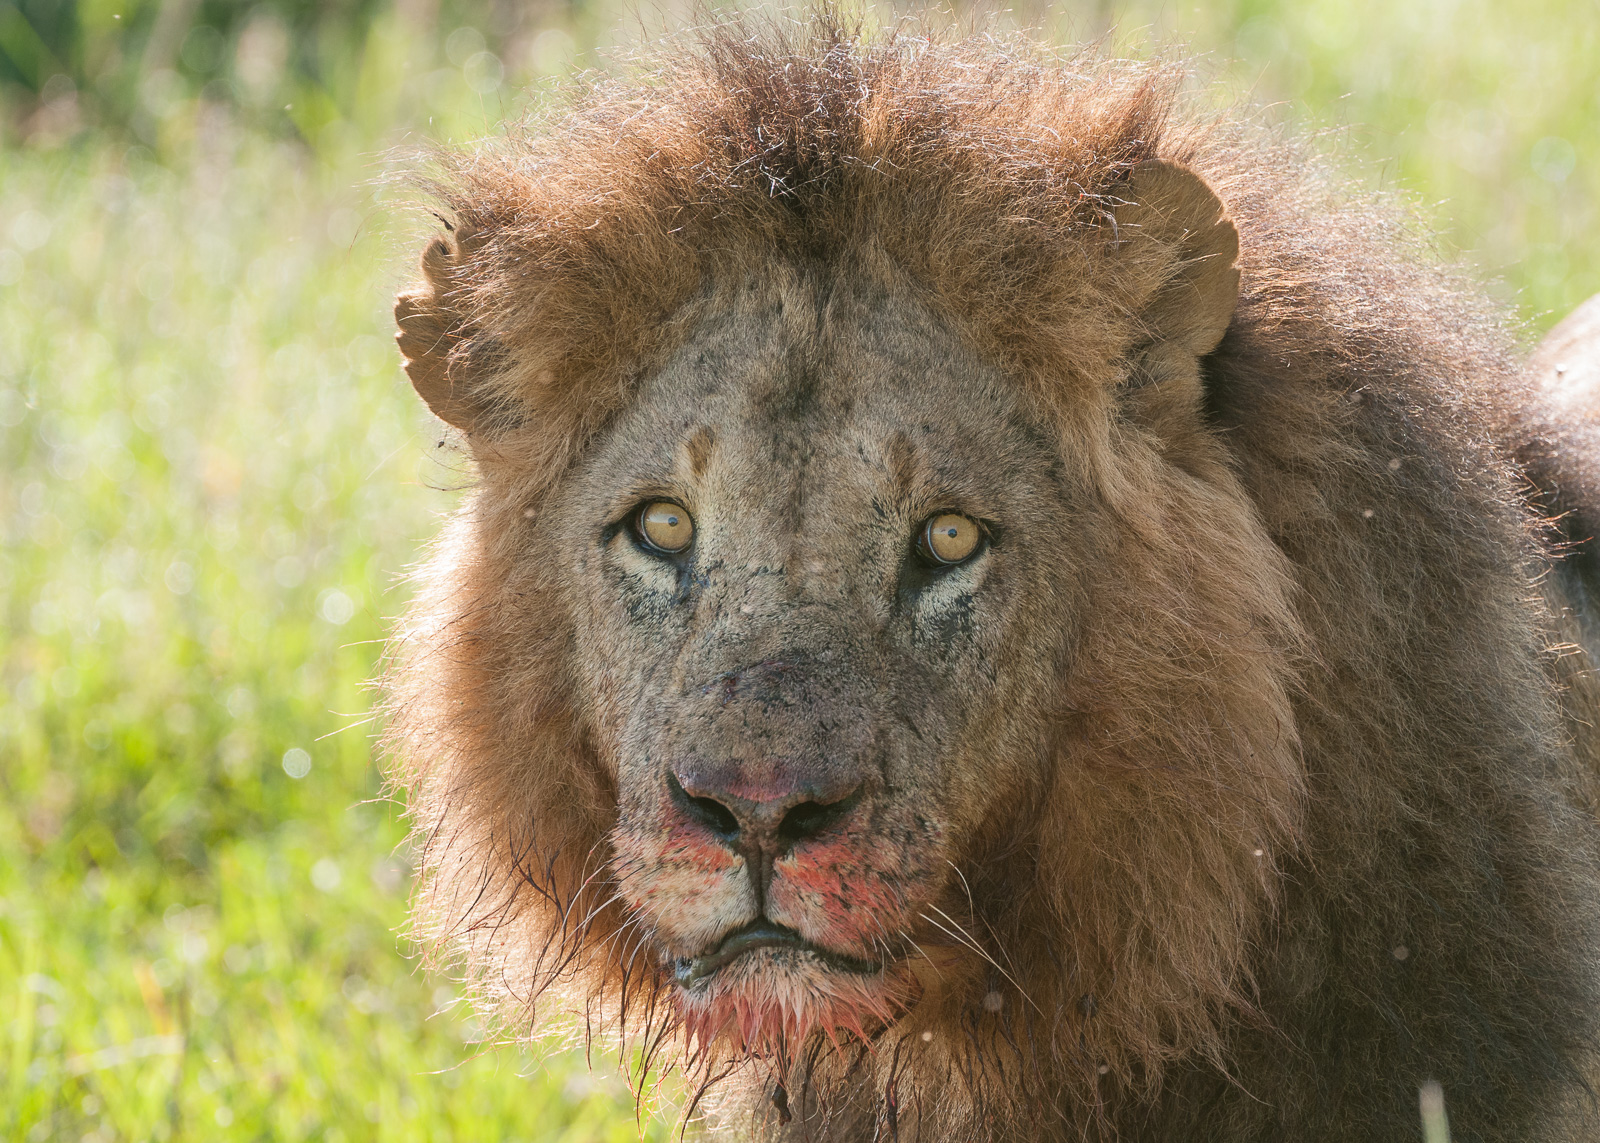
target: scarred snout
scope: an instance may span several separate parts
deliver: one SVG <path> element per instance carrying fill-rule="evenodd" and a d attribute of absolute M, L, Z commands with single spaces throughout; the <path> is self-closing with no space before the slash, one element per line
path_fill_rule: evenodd
<path fill-rule="evenodd" d="M 774 863 L 800 844 L 845 830 L 852 816 L 864 809 L 881 774 L 872 756 L 873 740 L 868 709 L 847 707 L 847 697 L 818 672 L 816 662 L 792 657 L 766 660 L 746 668 L 721 673 L 696 696 L 698 735 L 674 753 L 663 777 L 669 801 L 695 829 L 746 859 L 759 906 L 763 904 Z"/>
<path fill-rule="evenodd" d="M 698 773 L 666 774 L 669 797 L 685 817 L 717 841 L 746 858 L 758 904 L 763 906 L 774 863 L 802 842 L 837 831 L 860 805 L 865 784 L 856 774 L 830 774 L 821 782 L 807 782 L 807 764 L 762 761 L 748 767 L 733 763 Z"/>
<path fill-rule="evenodd" d="M 919 904 L 938 890 L 943 866 L 938 814 L 924 800 L 891 784 L 889 776 L 913 748 L 914 730 L 883 707 L 884 686 L 872 644 L 846 633 L 809 630 L 804 648 L 778 641 L 804 625 L 790 612 L 789 630 L 748 632 L 742 649 L 766 652 L 731 666 L 724 659 L 686 668 L 650 712 L 639 712 L 652 788 L 619 823 L 614 837 L 624 898 L 647 923 L 694 1026 L 705 1029 L 736 1023 L 747 1042 L 758 1028 L 788 1027 L 795 1020 L 847 1025 L 894 1010 L 910 987 L 898 965 L 919 922 Z"/>

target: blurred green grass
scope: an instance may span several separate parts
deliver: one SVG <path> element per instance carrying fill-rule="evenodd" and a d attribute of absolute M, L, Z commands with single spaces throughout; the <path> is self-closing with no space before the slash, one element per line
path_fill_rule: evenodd
<path fill-rule="evenodd" d="M 19 1140 L 504 1138 L 542 1140 L 667 1138 L 672 1111 L 640 1125 L 613 1062 L 487 1046 L 449 982 L 421 975 L 400 936 L 410 873 L 396 808 L 380 798 L 366 690 L 388 621 L 404 608 L 406 569 L 462 480 L 393 359 L 388 308 L 426 228 L 379 193 L 393 146 L 479 137 L 533 98 L 523 93 L 627 32 L 621 6 L 540 7 L 507 31 L 495 8 L 381 9 L 354 45 L 312 77 L 250 70 L 247 20 L 217 50 L 237 62 L 226 87 L 178 69 L 134 77 L 129 115 L 101 116 L 82 77 L 10 94 L 0 141 L 0 1134 Z M 1179 37 L 1231 93 L 1276 108 L 1262 117 L 1316 131 L 1359 181 L 1410 192 L 1445 250 L 1471 258 L 1534 329 L 1600 288 L 1600 9 L 1589 3 L 1256 3 L 1018 10 L 1056 39 Z M 104 25 L 116 6 L 84 9 Z"/>

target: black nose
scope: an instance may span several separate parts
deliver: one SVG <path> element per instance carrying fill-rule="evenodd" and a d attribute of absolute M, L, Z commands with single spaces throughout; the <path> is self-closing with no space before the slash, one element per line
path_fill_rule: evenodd
<path fill-rule="evenodd" d="M 772 857 L 779 856 L 798 843 L 824 833 L 844 820 L 860 802 L 861 783 L 818 786 L 810 784 L 772 783 L 761 785 L 741 782 L 737 793 L 727 788 L 734 783 L 710 781 L 692 773 L 678 774 L 668 771 L 667 782 L 671 798 L 687 817 L 720 841 L 736 850 L 757 849 Z"/>

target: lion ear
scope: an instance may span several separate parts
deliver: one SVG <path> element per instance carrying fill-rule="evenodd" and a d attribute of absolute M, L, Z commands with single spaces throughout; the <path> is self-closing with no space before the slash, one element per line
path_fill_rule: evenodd
<path fill-rule="evenodd" d="M 1136 167 L 1118 196 L 1125 201 L 1113 211 L 1120 240 L 1154 240 L 1161 276 L 1139 315 L 1152 341 L 1180 347 L 1197 358 L 1214 351 L 1230 324 L 1238 300 L 1240 283 L 1238 233 L 1217 193 L 1197 173 L 1180 163 L 1153 159 Z"/>
<path fill-rule="evenodd" d="M 469 435 L 483 422 L 486 407 L 474 389 L 465 354 L 455 351 L 471 339 L 457 305 L 464 244 L 460 231 L 432 240 L 421 257 L 422 284 L 397 296 L 394 312 L 398 330 L 396 337 L 404 368 L 415 389 L 437 416 Z"/>

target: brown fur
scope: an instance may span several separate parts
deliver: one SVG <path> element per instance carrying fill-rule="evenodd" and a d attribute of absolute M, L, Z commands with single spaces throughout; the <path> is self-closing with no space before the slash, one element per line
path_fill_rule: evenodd
<path fill-rule="evenodd" d="M 463 956 L 488 1005 L 517 1024 L 564 1007 L 659 1054 L 677 1044 L 685 1071 L 755 1130 L 834 1139 L 1413 1140 L 1419 1082 L 1442 1081 L 1457 1140 L 1578 1141 L 1596 1129 L 1581 1083 L 1594 1041 L 1600 912 L 1579 655 L 1554 651 L 1569 598 L 1547 566 L 1509 454 L 1539 434 L 1504 335 L 1473 294 L 1408 251 L 1386 209 L 1338 205 L 1302 158 L 1179 115 L 1169 71 L 1087 58 L 1058 64 L 992 41 L 861 40 L 823 21 L 788 35 L 737 24 L 628 79 L 594 82 L 565 117 L 447 163 L 437 188 L 450 224 L 396 310 L 408 372 L 436 413 L 463 429 L 481 479 L 442 538 L 393 653 L 391 742 L 424 850 L 418 933 Z M 780 781 L 784 758 L 825 758 L 815 780 L 854 783 L 870 755 L 865 808 L 841 828 L 840 893 L 801 893 L 799 865 L 773 873 L 777 905 L 852 956 L 888 957 L 881 988 L 774 960 L 813 993 L 794 1020 L 725 1025 L 676 993 L 669 961 L 694 954 L 736 906 L 742 858 L 685 857 L 659 808 L 659 759 L 728 781 Z M 870 584 L 906 523 L 949 506 L 1006 525 L 972 574 L 966 624 L 904 635 Z M 635 499 L 666 494 L 701 505 L 706 549 L 733 553 L 668 591 L 605 524 Z"/>

